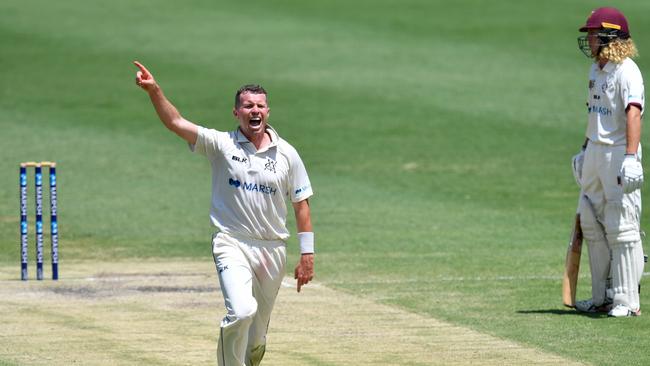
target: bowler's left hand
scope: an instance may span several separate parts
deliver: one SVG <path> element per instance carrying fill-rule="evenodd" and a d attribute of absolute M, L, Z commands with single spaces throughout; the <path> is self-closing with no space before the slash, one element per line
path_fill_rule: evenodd
<path fill-rule="evenodd" d="M 300 292 L 302 286 L 306 284 L 312 280 L 314 275 L 314 254 L 301 254 L 300 260 L 295 269 L 294 273 L 294 277 L 297 281 L 297 292 Z"/>

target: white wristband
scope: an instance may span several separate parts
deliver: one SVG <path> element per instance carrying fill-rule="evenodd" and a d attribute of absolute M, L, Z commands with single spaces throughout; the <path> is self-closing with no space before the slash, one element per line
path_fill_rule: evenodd
<path fill-rule="evenodd" d="M 301 254 L 313 254 L 314 252 L 314 233 L 312 232 L 301 232 L 297 234 L 300 247 Z"/>

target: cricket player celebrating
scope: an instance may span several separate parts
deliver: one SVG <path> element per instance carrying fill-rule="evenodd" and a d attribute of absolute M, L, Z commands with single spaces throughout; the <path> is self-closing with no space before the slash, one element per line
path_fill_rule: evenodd
<path fill-rule="evenodd" d="M 259 366 L 265 351 L 266 335 L 272 309 L 285 272 L 286 254 L 285 240 L 290 236 L 286 226 L 287 209 L 284 196 L 291 198 L 295 214 L 302 257 L 294 270 L 298 291 L 313 278 L 314 242 L 308 199 L 313 193 L 304 165 L 295 149 L 278 135 L 267 123 L 270 112 L 266 92 L 261 86 L 246 85 L 236 93 L 233 113 L 239 124 L 238 130 L 222 132 L 201 127 L 183 118 L 165 96 L 152 75 L 142 64 L 134 62 L 139 69 L 136 75 L 136 84 L 147 92 L 159 117 L 166 127 L 188 142 L 192 150 L 207 157 L 212 167 L 212 193 L 210 219 L 218 230 L 212 241 L 213 255 L 227 312 L 221 323 L 221 332 L 217 351 L 218 366 Z"/>
<path fill-rule="evenodd" d="M 641 198 L 640 188 L 643 182 L 643 171 L 641 161 L 641 121 L 644 105 L 644 87 L 640 70 L 631 58 L 637 55 L 636 47 L 630 36 L 628 24 L 623 14 L 615 8 L 607 7 L 594 10 L 579 30 L 588 34 L 578 38 L 580 50 L 594 60 L 589 73 L 588 98 L 587 104 L 588 122 L 583 150 L 573 158 L 574 174 L 582 189 L 579 210 L 583 234 L 588 243 L 592 285 L 592 299 L 576 302 L 576 310 L 584 312 L 608 311 L 608 316 L 623 317 L 640 315 L 639 285 L 644 265 L 643 251 L 640 232 Z M 611 290 L 607 280 L 611 275 Z"/>

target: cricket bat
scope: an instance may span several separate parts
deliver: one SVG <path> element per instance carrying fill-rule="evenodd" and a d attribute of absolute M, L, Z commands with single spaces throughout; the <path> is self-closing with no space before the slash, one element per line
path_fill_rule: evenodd
<path fill-rule="evenodd" d="M 566 256 L 562 290 L 562 296 L 564 305 L 568 307 L 574 308 L 575 305 L 577 282 L 579 271 L 583 238 L 580 223 L 580 215 L 576 213 L 576 216 Z"/>

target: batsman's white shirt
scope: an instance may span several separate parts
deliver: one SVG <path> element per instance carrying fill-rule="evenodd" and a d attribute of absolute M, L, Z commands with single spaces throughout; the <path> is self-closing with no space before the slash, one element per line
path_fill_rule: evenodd
<path fill-rule="evenodd" d="M 258 150 L 243 134 L 239 129 L 227 133 L 199 126 L 196 144 L 190 146 L 191 150 L 206 156 L 210 162 L 212 170 L 212 192 L 210 216 L 212 222 L 221 232 L 235 236 L 263 240 L 285 240 L 290 236 L 286 226 L 287 208 L 284 197 L 289 197 L 292 202 L 298 202 L 308 198 L 313 194 L 311 186 L 305 167 L 296 150 L 269 126 L 267 130 L 271 137 L 271 143 L 265 148 Z"/>
<path fill-rule="evenodd" d="M 644 103 L 644 87 L 641 73 L 635 62 L 628 58 L 619 64 L 609 62 L 601 69 L 596 62 L 591 66 L 589 77 L 589 92 L 587 105 L 589 116 L 586 137 L 593 142 L 609 145 L 626 145 L 626 109 L 631 103 L 640 106 L 643 113 Z"/>

